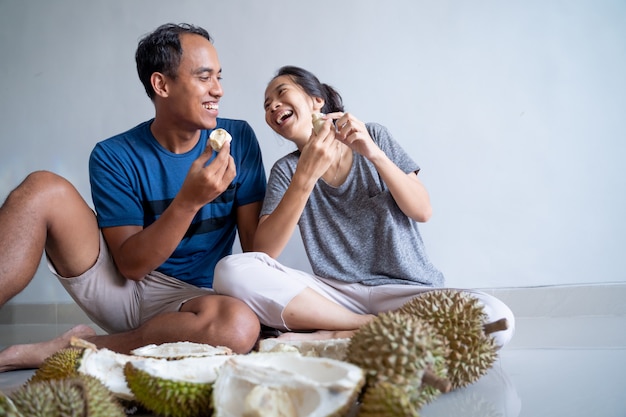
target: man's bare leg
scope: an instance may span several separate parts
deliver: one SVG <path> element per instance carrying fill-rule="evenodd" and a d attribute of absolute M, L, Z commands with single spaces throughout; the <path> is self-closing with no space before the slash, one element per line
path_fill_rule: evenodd
<path fill-rule="evenodd" d="M 307 288 L 289 302 L 283 312 L 283 318 L 285 323 L 293 332 L 284 333 L 278 337 L 285 340 L 316 340 L 351 337 L 359 327 L 371 321 L 376 316 L 369 314 L 359 314 L 353 312 L 325 297 L 310 288 Z M 298 330 L 303 331 L 313 330 L 313 332 L 298 332 Z"/>
<path fill-rule="evenodd" d="M 49 172 L 40 171 L 31 174 L 14 190 L 10 193 L 0 210 L 0 307 L 26 287 L 32 279 L 39 265 L 44 249 L 61 275 L 68 276 L 78 276 L 93 266 L 99 254 L 99 231 L 94 213 L 73 186 L 60 176 Z M 55 351 L 67 344 L 72 335 L 89 336 L 96 332 L 85 326 L 78 326 L 59 337 L 49 341 L 38 343 L 12 346 L 0 352 L 0 372 L 14 369 L 38 366 L 50 351 Z"/>
<path fill-rule="evenodd" d="M 207 295 L 194 298 L 183 305 L 179 312 L 164 313 L 153 318 L 134 330 L 117 334 L 96 336 L 85 339 L 100 347 L 104 347 L 120 353 L 128 353 L 133 349 L 150 344 L 158 344 L 170 342 L 185 341 L 208 344 L 215 346 L 226 346 L 230 348 L 236 353 L 247 353 L 254 347 L 260 332 L 260 323 L 255 313 L 241 301 L 230 297 L 218 295 Z"/>
<path fill-rule="evenodd" d="M 62 276 L 78 276 L 94 265 L 99 253 L 99 231 L 95 215 L 75 188 L 63 178 L 50 172 L 40 171 L 29 175 L 7 198 L 0 210 L 0 307 L 26 287 L 32 279 L 40 263 L 44 248 Z"/>
<path fill-rule="evenodd" d="M 51 340 L 37 343 L 25 344 L 21 344 L 10 346 L 0 352 L 0 372 L 5 372 L 20 369 L 30 369 L 40 367 L 44 360 L 53 353 L 69 346 L 71 338 L 74 336 L 84 339 L 94 336 L 97 332 L 87 325 L 77 325 L 58 337 Z"/>
<path fill-rule="evenodd" d="M 11 346 L 0 353 L 0 372 L 30 368 L 39 368 L 46 358 L 63 348 L 69 347 L 73 335 L 95 344 L 98 348 L 105 348 L 122 353 L 127 353 L 136 348 L 150 344 L 159 344 L 168 342 L 187 341 L 229 347 L 236 353 L 248 353 L 254 346 L 260 333 L 260 326 L 257 316 L 242 302 L 230 297 L 215 295 L 208 295 L 195 298 L 184 304 L 180 311 L 162 314 L 148 321 L 138 328 L 128 332 L 106 335 L 96 335 L 96 331 L 85 325 L 79 325 L 60 336 L 49 341 L 37 343 Z"/>

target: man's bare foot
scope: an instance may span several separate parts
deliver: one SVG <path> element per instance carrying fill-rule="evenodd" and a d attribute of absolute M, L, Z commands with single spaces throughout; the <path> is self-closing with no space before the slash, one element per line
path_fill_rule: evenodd
<path fill-rule="evenodd" d="M 80 324 L 76 326 L 54 339 L 43 342 L 28 344 L 22 344 L 10 346 L 0 352 L 0 372 L 5 372 L 20 369 L 27 369 L 38 368 L 46 358 L 63 348 L 70 346 L 70 340 L 73 336 L 81 338 L 87 338 L 97 334 L 90 326 Z"/>
<path fill-rule="evenodd" d="M 277 339 L 293 341 L 303 341 L 324 340 L 344 338 L 350 338 L 357 330 L 330 331 L 328 330 L 321 330 L 313 332 L 288 332 L 284 333 L 277 337 Z"/>

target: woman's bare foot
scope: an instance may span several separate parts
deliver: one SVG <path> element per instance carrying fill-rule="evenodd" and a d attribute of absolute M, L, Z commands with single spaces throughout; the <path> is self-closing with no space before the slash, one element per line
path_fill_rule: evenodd
<path fill-rule="evenodd" d="M 88 338 L 97 334 L 90 326 L 80 324 L 76 326 L 54 339 L 43 342 L 28 344 L 22 344 L 10 346 L 0 352 L 0 372 L 5 372 L 20 369 L 25 369 L 38 368 L 46 358 L 63 348 L 68 347 L 73 336 L 81 338 Z"/>
<path fill-rule="evenodd" d="M 344 330 L 338 331 L 320 330 L 313 332 L 288 332 L 284 333 L 277 337 L 277 339 L 295 341 L 303 341 L 324 340 L 344 338 L 350 338 L 357 330 Z"/>

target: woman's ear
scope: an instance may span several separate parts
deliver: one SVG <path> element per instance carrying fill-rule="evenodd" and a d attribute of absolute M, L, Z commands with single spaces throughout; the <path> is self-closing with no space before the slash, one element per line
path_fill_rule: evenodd
<path fill-rule="evenodd" d="M 313 97 L 313 110 L 316 112 L 320 112 L 322 108 L 323 108 L 325 104 L 325 100 L 323 98 L 319 97 Z"/>
<path fill-rule="evenodd" d="M 152 74 L 150 79 L 152 87 L 156 95 L 163 97 L 168 97 L 167 81 L 165 77 L 162 73 L 156 72 Z"/>

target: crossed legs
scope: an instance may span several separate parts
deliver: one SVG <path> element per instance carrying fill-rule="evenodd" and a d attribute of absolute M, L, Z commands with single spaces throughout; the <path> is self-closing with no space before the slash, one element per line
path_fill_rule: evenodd
<path fill-rule="evenodd" d="M 44 250 L 60 275 L 70 277 L 81 275 L 93 266 L 99 256 L 100 234 L 95 215 L 78 192 L 68 181 L 50 172 L 40 171 L 29 175 L 8 197 L 0 210 L 0 307 L 26 287 L 34 276 Z M 227 346 L 237 353 L 247 352 L 253 347 L 259 334 L 260 326 L 256 315 L 241 301 L 222 296 L 206 295 L 189 300 L 178 312 L 166 313 L 157 316 L 135 329 L 127 332 L 108 335 L 96 335 L 94 330 L 81 324 L 52 340 L 39 343 L 11 346 L 0 352 L 0 372 L 16 369 L 38 367 L 47 356 L 68 345 L 72 336 L 81 337 L 101 347 L 106 347 L 119 352 L 126 352 L 146 344 L 170 342 L 184 340 Z"/>

